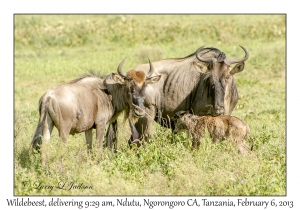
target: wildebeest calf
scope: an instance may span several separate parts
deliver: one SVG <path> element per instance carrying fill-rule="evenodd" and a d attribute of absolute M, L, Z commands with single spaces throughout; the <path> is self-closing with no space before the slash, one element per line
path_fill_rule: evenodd
<path fill-rule="evenodd" d="M 176 127 L 172 130 L 174 134 L 186 131 L 192 138 L 192 145 L 195 149 L 199 148 L 201 140 L 204 136 L 207 129 L 213 142 L 215 142 L 227 139 L 231 137 L 234 141 L 239 152 L 244 152 L 246 148 L 246 150 L 253 150 L 253 139 L 251 136 L 250 130 L 248 125 L 240 119 L 236 117 L 227 115 L 222 115 L 214 117 L 212 116 L 199 116 L 190 114 L 185 111 L 179 111 L 174 115 L 173 119 Z M 250 138 L 252 142 L 251 148 L 248 147 L 245 140 L 247 136 Z"/>

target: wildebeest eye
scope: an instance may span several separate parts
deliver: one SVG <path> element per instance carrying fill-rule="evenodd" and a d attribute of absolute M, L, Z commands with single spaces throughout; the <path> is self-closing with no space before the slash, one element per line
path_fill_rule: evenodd
<path fill-rule="evenodd" d="M 226 83 L 230 78 L 230 76 L 228 74 L 225 78 Z"/>

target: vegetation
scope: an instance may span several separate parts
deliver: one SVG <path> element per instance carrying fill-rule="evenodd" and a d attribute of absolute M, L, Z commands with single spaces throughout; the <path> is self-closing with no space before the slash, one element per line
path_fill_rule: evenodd
<path fill-rule="evenodd" d="M 14 37 L 15 57 L 14 82 L 14 195 L 286 195 L 286 91 L 285 87 L 286 57 L 286 19 L 285 15 L 15 15 Z M 202 45 L 219 48 L 230 57 L 243 57 L 243 52 L 238 45 L 242 45 L 249 50 L 250 55 L 243 72 L 234 75 L 241 97 L 233 114 L 248 123 L 255 139 L 254 151 L 247 155 L 239 155 L 230 142 L 212 144 L 208 137 L 204 140 L 198 151 L 192 151 L 190 140 L 183 134 L 175 136 L 175 142 L 171 143 L 171 131 L 155 124 L 155 133 L 146 147 L 129 149 L 127 141 L 130 135 L 128 124 L 120 122 L 118 144 L 118 151 L 115 155 L 106 148 L 101 158 L 95 148 L 91 155 L 87 155 L 84 134 L 71 135 L 66 146 L 60 141 L 55 127 L 49 145 L 49 164 L 43 167 L 40 163 L 40 157 L 31 153 L 30 145 L 39 117 L 37 105 L 39 99 L 50 87 L 70 81 L 92 70 L 105 74 L 115 72 L 118 64 L 123 58 L 128 57 L 123 70 L 132 68 L 141 63 L 147 63 L 148 56 L 153 61 L 166 58 L 183 57 L 192 53 Z M 72 183 L 88 187 L 84 189 L 51 188 L 48 186 L 61 186 L 64 182 L 66 187 Z"/>

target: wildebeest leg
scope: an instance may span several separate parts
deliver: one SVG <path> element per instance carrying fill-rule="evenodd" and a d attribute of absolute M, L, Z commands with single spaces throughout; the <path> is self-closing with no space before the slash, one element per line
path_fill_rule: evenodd
<path fill-rule="evenodd" d="M 106 134 L 106 145 L 111 151 L 114 146 L 114 152 L 116 152 L 117 148 L 117 120 L 115 121 L 110 124 L 109 124 Z"/>
<path fill-rule="evenodd" d="M 63 128 L 58 129 L 59 131 L 59 135 L 63 142 L 66 143 L 67 143 L 67 136 L 69 135 L 71 128 L 71 126 L 70 126 L 66 124 L 65 124 Z"/>
<path fill-rule="evenodd" d="M 107 131 L 105 137 L 105 142 L 106 142 L 104 146 L 108 147 L 111 151 L 112 149 L 113 139 L 114 135 L 115 135 L 113 131 L 113 127 L 112 123 L 108 125 Z"/>
<path fill-rule="evenodd" d="M 105 128 L 105 123 L 100 123 L 96 125 L 96 137 L 98 141 L 98 148 L 101 155 L 103 151 L 103 140 Z"/>
<path fill-rule="evenodd" d="M 47 145 L 50 139 L 51 134 L 53 129 L 54 124 L 52 119 L 51 118 L 47 112 L 46 114 L 46 118 L 43 127 L 43 137 L 42 142 L 41 140 L 39 147 L 42 149 L 40 150 L 41 156 L 41 161 L 42 165 L 46 165 L 47 156 L 46 151 Z"/>
<path fill-rule="evenodd" d="M 116 120 L 113 124 L 114 138 L 113 138 L 114 152 L 117 152 L 117 133 L 118 125 Z"/>
<path fill-rule="evenodd" d="M 149 122 L 148 118 L 144 117 L 145 118 L 140 118 L 136 124 L 134 125 L 139 135 L 139 139 L 142 140 L 146 140 L 144 141 L 148 142 L 150 136 L 152 124 L 150 123 L 149 125 L 148 121 Z M 135 139 L 133 139 L 132 134 L 129 140 L 128 139 L 128 144 L 131 145 L 135 141 L 138 146 L 142 145 Z"/>
<path fill-rule="evenodd" d="M 237 148 L 238 152 L 243 153 L 247 152 L 247 150 L 244 144 L 243 143 L 239 143 L 238 145 L 237 143 Z"/>
<path fill-rule="evenodd" d="M 86 131 L 85 132 L 85 136 L 88 149 L 88 152 L 90 152 L 92 148 L 92 128 Z"/>
<path fill-rule="evenodd" d="M 147 118 L 139 118 L 137 122 L 134 125 L 136 130 L 138 131 L 139 137 L 141 140 L 144 136 L 143 137 L 144 132 L 144 129 L 140 129 L 147 125 L 144 123 L 146 122 L 145 119 Z M 132 146 L 131 145 L 135 139 L 134 140 L 132 135 L 130 135 L 130 137 L 128 141 L 128 144 L 131 149 Z"/>
<path fill-rule="evenodd" d="M 238 152 L 243 153 L 247 152 L 251 152 L 253 149 L 253 144 L 249 147 L 244 139 L 239 143 L 237 145 Z M 251 136 L 250 140 L 253 140 Z"/>
<path fill-rule="evenodd" d="M 192 138 L 192 147 L 195 149 L 199 149 L 200 143 L 200 139 L 196 138 Z"/>
<path fill-rule="evenodd" d="M 155 107 L 150 107 L 152 108 L 146 108 L 146 117 L 139 118 L 135 125 L 134 125 L 137 130 L 139 137 L 140 140 L 145 140 L 147 143 L 151 134 L 152 126 L 154 120 L 155 114 Z M 131 134 L 129 141 L 128 139 L 128 143 L 131 149 L 131 144 L 132 144 L 134 140 L 138 146 L 141 145 L 141 142 L 139 142 L 133 139 Z"/>
<path fill-rule="evenodd" d="M 140 139 L 144 139 L 147 143 L 148 142 L 152 132 L 152 128 L 155 116 L 155 111 L 153 106 L 151 109 L 147 109 L 147 113 L 146 117 L 142 118 L 140 118 L 138 122 L 135 125 L 136 128 L 139 134 L 140 138 Z"/>
<path fill-rule="evenodd" d="M 51 134 L 53 129 L 54 123 L 53 125 L 53 120 L 51 118 L 47 112 L 46 119 L 43 129 L 43 136 L 44 140 L 49 141 L 50 139 Z"/>
<path fill-rule="evenodd" d="M 218 142 L 218 138 L 214 136 L 211 135 L 212 141 L 214 143 Z"/>
<path fill-rule="evenodd" d="M 239 153 L 243 153 L 247 152 L 247 147 L 245 147 L 244 140 L 239 134 L 234 134 L 236 133 L 232 132 L 232 136 L 233 140 L 236 145 L 236 147 Z"/>

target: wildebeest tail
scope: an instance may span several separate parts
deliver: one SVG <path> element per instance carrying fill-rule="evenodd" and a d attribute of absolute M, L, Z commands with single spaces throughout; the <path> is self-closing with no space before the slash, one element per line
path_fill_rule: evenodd
<path fill-rule="evenodd" d="M 46 118 L 47 107 L 46 106 L 42 101 L 42 99 L 40 99 L 39 104 L 39 113 L 40 117 L 35 133 L 31 143 L 33 149 L 37 151 L 39 151 L 42 143 L 43 129 Z"/>

